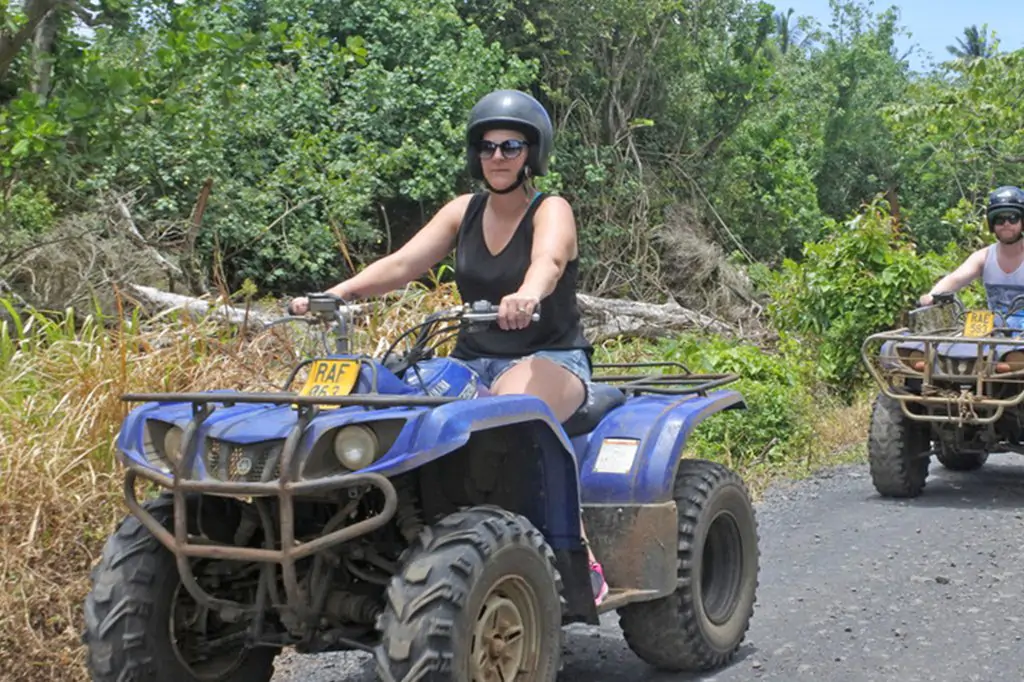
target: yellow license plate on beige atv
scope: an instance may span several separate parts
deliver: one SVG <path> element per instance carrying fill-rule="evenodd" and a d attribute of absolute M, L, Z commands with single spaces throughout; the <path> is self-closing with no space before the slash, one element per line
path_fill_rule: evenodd
<path fill-rule="evenodd" d="M 330 360 L 317 360 L 311 363 L 308 376 L 299 394 L 300 396 L 317 397 L 338 397 L 350 395 L 359 375 L 360 362 L 352 360 L 348 360 L 328 359 Z"/>
<path fill-rule="evenodd" d="M 964 337 L 968 337 L 979 338 L 988 336 L 992 331 L 994 327 L 994 314 L 990 311 L 968 311 L 965 322 L 963 333 Z"/>

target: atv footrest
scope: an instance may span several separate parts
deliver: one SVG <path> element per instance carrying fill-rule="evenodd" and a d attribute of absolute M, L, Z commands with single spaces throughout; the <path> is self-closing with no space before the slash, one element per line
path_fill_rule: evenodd
<path fill-rule="evenodd" d="M 657 590 L 627 589 L 610 589 L 608 594 L 602 603 L 596 607 L 599 614 L 615 610 L 629 603 L 654 600 L 664 596 Z"/>

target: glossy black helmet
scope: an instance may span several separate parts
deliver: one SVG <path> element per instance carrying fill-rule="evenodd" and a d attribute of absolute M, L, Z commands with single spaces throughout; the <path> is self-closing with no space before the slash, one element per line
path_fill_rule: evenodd
<path fill-rule="evenodd" d="M 1019 215 L 1024 216 L 1024 191 L 1015 186 L 1003 186 L 994 190 L 989 196 L 986 212 L 986 219 L 991 228 L 991 221 L 993 217 L 999 214 L 1016 211 Z"/>
<path fill-rule="evenodd" d="M 542 105 L 529 94 L 514 90 L 497 90 L 486 95 L 475 104 L 469 115 L 467 130 L 467 159 L 470 173 L 474 179 L 483 179 L 482 169 L 477 146 L 487 130 L 502 128 L 517 130 L 524 135 L 529 145 L 526 165 L 533 176 L 541 176 L 547 174 L 549 158 L 553 147 L 554 130 L 550 117 Z"/>

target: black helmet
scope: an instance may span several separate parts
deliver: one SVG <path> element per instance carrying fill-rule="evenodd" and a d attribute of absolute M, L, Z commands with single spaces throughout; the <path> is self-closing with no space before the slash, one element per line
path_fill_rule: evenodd
<path fill-rule="evenodd" d="M 535 98 L 524 92 L 513 90 L 497 90 L 486 95 L 475 104 L 469 115 L 467 130 L 467 159 L 471 176 L 476 179 L 483 179 L 481 164 L 476 146 L 488 129 L 505 128 L 516 130 L 524 134 L 529 145 L 526 165 L 533 176 L 541 176 L 547 173 L 549 156 L 552 150 L 554 133 L 551 120 L 546 110 Z"/>
<path fill-rule="evenodd" d="M 1002 186 L 993 191 L 989 196 L 986 214 L 986 219 L 990 226 L 992 218 L 997 214 L 1011 211 L 1015 211 L 1022 216 L 1024 216 L 1024 191 L 1015 186 Z"/>

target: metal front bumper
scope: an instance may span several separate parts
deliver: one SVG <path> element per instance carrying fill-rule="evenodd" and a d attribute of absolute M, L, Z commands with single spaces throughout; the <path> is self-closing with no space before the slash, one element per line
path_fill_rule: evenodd
<path fill-rule="evenodd" d="M 379 474 L 367 472 L 346 472 L 309 480 L 298 479 L 294 456 L 305 428 L 316 413 L 315 407 L 300 406 L 297 422 L 287 437 L 280 455 L 280 475 L 274 480 L 249 481 L 190 480 L 189 475 L 200 452 L 192 443 L 202 423 L 214 410 L 208 403 L 229 401 L 225 396 L 192 396 L 194 413 L 182 439 L 185 456 L 175 465 L 173 475 L 167 475 L 129 460 L 124 485 L 125 501 L 132 514 L 174 555 L 183 584 L 197 602 L 207 607 L 253 615 L 264 610 L 265 604 L 245 604 L 212 596 L 199 585 L 192 570 L 190 559 L 202 558 L 262 563 L 262 580 L 275 607 L 287 607 L 302 618 L 315 617 L 315 606 L 300 591 L 296 567 L 297 561 L 371 532 L 387 524 L 395 515 L 398 499 L 396 489 L 389 479 Z M 188 534 L 188 498 L 194 495 L 216 495 L 248 500 L 257 509 L 265 539 L 265 548 L 228 545 Z M 360 486 L 371 486 L 381 491 L 384 501 L 382 509 L 375 515 L 347 526 L 345 521 L 352 510 L 347 504 L 325 525 L 325 534 L 310 541 L 298 543 L 295 536 L 295 498 L 306 495 L 347 489 Z M 140 477 L 169 490 L 174 502 L 174 522 L 172 531 L 166 528 L 142 506 L 135 493 L 135 483 Z M 276 570 L 279 565 L 286 598 L 283 602 L 277 596 Z M 277 501 L 280 523 L 273 523 L 269 505 L 271 498 Z M 165 394 L 162 399 L 172 398 L 175 394 Z"/>
<path fill-rule="evenodd" d="M 920 421 L 966 425 L 992 424 L 1001 418 L 1008 408 L 1013 408 L 1024 402 L 1024 370 L 997 373 L 994 368 L 1001 349 L 1024 349 L 1024 339 L 1002 339 L 998 337 L 973 338 L 947 335 L 914 334 L 905 329 L 871 335 L 862 343 L 862 361 L 884 395 L 900 402 L 902 410 L 909 418 Z M 936 369 L 939 344 L 975 345 L 976 349 L 974 356 L 956 361 L 964 363 L 965 371 L 956 373 Z M 917 371 L 906 365 L 896 353 L 885 355 L 881 351 L 888 343 L 894 350 L 897 344 L 918 344 L 924 355 L 924 371 Z M 911 391 L 906 388 L 907 382 L 920 382 L 920 389 Z M 924 409 L 912 410 L 911 405 Z M 1008 385 L 1014 389 L 1007 394 Z M 876 343 L 879 350 L 873 350 Z"/>

